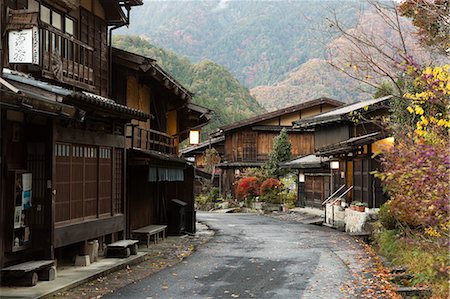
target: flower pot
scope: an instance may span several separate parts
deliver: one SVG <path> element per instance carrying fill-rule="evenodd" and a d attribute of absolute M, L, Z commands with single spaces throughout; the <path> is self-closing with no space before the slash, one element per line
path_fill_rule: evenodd
<path fill-rule="evenodd" d="M 365 206 L 358 206 L 352 205 L 351 208 L 352 210 L 360 212 L 365 212 Z"/>

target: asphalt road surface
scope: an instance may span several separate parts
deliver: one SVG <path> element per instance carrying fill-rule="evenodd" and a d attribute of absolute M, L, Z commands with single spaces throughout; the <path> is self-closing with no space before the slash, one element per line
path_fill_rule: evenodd
<path fill-rule="evenodd" d="M 352 287 L 352 282 L 356 273 L 360 270 L 360 262 L 355 258 L 364 251 L 352 238 L 345 234 L 329 228 L 284 221 L 264 216 L 245 214 L 198 213 L 196 217 L 216 231 L 216 236 L 209 242 L 198 248 L 197 252 L 172 268 L 168 268 L 145 279 L 118 290 L 103 298 L 347 298 L 358 297 Z"/>

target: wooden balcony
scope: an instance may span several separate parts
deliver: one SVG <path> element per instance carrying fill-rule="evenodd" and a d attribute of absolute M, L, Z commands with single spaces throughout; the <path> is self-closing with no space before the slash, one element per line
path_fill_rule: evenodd
<path fill-rule="evenodd" d="M 154 130 L 142 128 L 135 125 L 127 125 L 127 145 L 132 148 L 138 148 L 140 149 L 157 151 L 165 154 L 169 154 L 174 155 L 177 153 L 174 140 L 175 138 L 165 133 Z"/>
<path fill-rule="evenodd" d="M 76 39 L 72 36 L 57 30 L 50 27 L 39 27 L 40 47 L 40 66 L 42 71 L 42 75 L 48 79 L 52 79 L 93 92 L 95 91 L 94 72 L 94 49 L 86 44 Z"/>

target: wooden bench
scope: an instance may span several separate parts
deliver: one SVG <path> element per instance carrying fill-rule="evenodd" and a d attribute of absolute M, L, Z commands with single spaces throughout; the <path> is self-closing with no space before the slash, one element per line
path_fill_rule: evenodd
<path fill-rule="evenodd" d="M 153 236 L 154 241 L 155 245 L 158 241 L 159 243 L 160 234 L 162 234 L 162 238 L 164 241 L 165 237 L 165 230 L 167 227 L 167 225 L 150 225 L 132 231 L 132 235 L 134 235 L 138 236 L 142 235 L 146 236 L 147 246 L 147 248 L 149 248 L 151 237 Z"/>
<path fill-rule="evenodd" d="M 38 280 L 45 281 L 50 281 L 55 279 L 56 275 L 56 268 L 53 260 L 40 260 L 38 261 L 31 261 L 15 265 L 5 268 L 1 269 L 1 278 L 2 284 L 6 285 L 25 286 L 35 286 Z"/>
<path fill-rule="evenodd" d="M 136 255 L 138 250 L 138 240 L 121 240 L 107 245 L 106 252 L 106 257 L 113 257 L 126 258 L 130 256 L 130 254 L 132 255 Z"/>

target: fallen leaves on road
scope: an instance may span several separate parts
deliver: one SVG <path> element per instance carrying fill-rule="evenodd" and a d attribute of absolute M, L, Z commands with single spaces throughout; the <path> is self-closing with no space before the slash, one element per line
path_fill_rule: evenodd
<path fill-rule="evenodd" d="M 152 246 L 146 256 L 144 261 L 139 264 L 130 266 L 128 265 L 123 269 L 95 279 L 65 292 L 59 292 L 51 298 L 70 298 L 76 299 L 87 298 L 91 299 L 100 298 L 109 293 L 111 293 L 120 288 L 132 283 L 135 283 L 163 269 L 176 264 L 192 253 L 197 245 L 204 243 L 209 239 L 211 235 L 207 236 L 201 237 L 170 238 L 166 238 L 166 240 Z M 170 287 L 166 284 L 162 284 L 161 289 L 166 290 Z M 177 277 L 177 273 L 173 272 L 172 275 Z"/>

